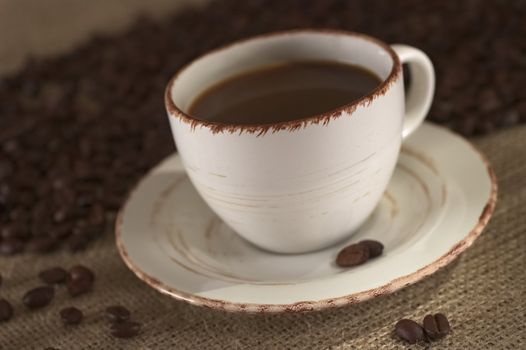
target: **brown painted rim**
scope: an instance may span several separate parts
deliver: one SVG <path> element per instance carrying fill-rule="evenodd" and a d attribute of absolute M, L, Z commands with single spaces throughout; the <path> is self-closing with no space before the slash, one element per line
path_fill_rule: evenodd
<path fill-rule="evenodd" d="M 486 156 L 467 140 L 451 132 L 455 136 L 467 143 L 479 156 L 482 161 L 486 166 L 491 183 L 490 195 L 480 215 L 477 223 L 469 232 L 466 237 L 457 243 L 438 259 L 410 274 L 395 279 L 379 287 L 341 297 L 316 301 L 302 301 L 290 304 L 251 304 L 230 302 L 198 296 L 167 286 L 157 279 L 148 275 L 135 266 L 129 257 L 121 238 L 121 229 L 123 218 L 123 212 L 132 194 L 139 188 L 140 182 L 132 190 L 117 216 L 115 227 L 115 235 L 117 249 L 121 257 L 129 269 L 141 280 L 161 293 L 186 302 L 190 304 L 223 311 L 250 313 L 275 313 L 294 312 L 315 311 L 343 306 L 352 305 L 382 295 L 387 295 L 414 283 L 434 273 L 451 262 L 470 246 L 481 233 L 488 223 L 494 211 L 497 199 L 497 180 L 494 172 Z"/>
<path fill-rule="evenodd" d="M 268 131 L 275 132 L 282 130 L 293 131 L 300 129 L 312 124 L 320 124 L 325 125 L 333 119 L 340 117 L 344 111 L 351 114 L 360 106 L 367 106 L 377 98 L 384 95 L 392 84 L 397 81 L 401 73 L 401 64 L 397 54 L 389 45 L 378 39 L 364 34 L 353 32 L 328 29 L 297 29 L 270 33 L 256 36 L 246 39 L 233 42 L 210 51 L 194 59 L 179 69 L 169 81 L 165 90 L 165 103 L 166 109 L 170 117 L 176 118 L 182 122 L 190 125 L 193 129 L 197 127 L 204 127 L 209 129 L 214 133 L 228 132 L 231 133 L 253 133 L 260 135 L 267 133 Z M 370 93 L 348 104 L 336 109 L 320 114 L 290 121 L 265 124 L 242 124 L 213 122 L 197 119 L 181 110 L 174 102 L 171 96 L 173 85 L 179 76 L 201 59 L 210 55 L 216 54 L 234 47 L 256 41 L 263 40 L 270 38 L 294 35 L 297 34 L 322 34 L 329 35 L 348 36 L 371 42 L 386 51 L 393 60 L 393 65 L 390 73 L 386 79 Z"/>

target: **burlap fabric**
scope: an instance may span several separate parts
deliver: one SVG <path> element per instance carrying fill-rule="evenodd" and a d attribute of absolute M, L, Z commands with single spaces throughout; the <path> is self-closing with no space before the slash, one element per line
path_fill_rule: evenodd
<path fill-rule="evenodd" d="M 0 269 L 4 279 L 0 294 L 15 305 L 15 317 L 10 321 L 0 325 L 0 349 L 41 349 L 50 346 L 60 349 L 240 349 L 254 348 L 273 349 L 404 349 L 408 347 L 393 336 L 393 326 L 398 319 L 405 317 L 421 320 L 426 313 L 442 311 L 449 316 L 454 332 L 443 340 L 432 345 L 435 349 L 526 349 L 526 205 L 526 127 L 519 127 L 473 141 L 487 154 L 497 174 L 499 186 L 499 199 L 495 213 L 488 226 L 475 244 L 456 261 L 431 277 L 391 295 L 378 298 L 355 306 L 313 313 L 278 315 L 255 315 L 231 314 L 194 307 L 162 295 L 142 283 L 128 270 L 118 256 L 111 233 L 85 253 L 74 255 L 64 252 L 42 257 L 25 255 L 18 257 L 0 259 Z M 41 269 L 57 265 L 67 267 L 79 262 L 93 268 L 97 276 L 94 292 L 72 299 L 61 288 L 51 305 L 41 310 L 28 312 L 21 303 L 21 297 L 25 291 L 40 284 L 36 276 Z M 142 334 L 136 338 L 125 340 L 112 338 L 102 312 L 105 307 L 114 304 L 123 304 L 133 311 L 133 318 L 143 323 Z M 66 328 L 61 324 L 58 314 L 60 309 L 72 305 L 85 311 L 85 320 L 80 326 Z"/>

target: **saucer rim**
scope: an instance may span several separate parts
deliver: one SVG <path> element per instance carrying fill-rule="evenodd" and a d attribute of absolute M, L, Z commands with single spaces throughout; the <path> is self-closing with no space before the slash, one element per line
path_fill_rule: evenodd
<path fill-rule="evenodd" d="M 160 164 L 175 154 L 171 153 L 146 173 L 138 183 L 132 188 L 117 215 L 115 226 L 115 241 L 118 252 L 125 264 L 140 280 L 161 293 L 190 304 L 211 309 L 231 312 L 254 313 L 287 313 L 294 312 L 315 311 L 356 304 L 375 297 L 392 293 L 417 282 L 434 273 L 441 268 L 449 264 L 464 251 L 469 248 L 487 225 L 494 211 L 496 205 L 498 188 L 496 175 L 487 157 L 470 141 L 446 128 L 430 123 L 426 123 L 443 130 L 466 143 L 480 157 L 486 168 L 491 184 L 490 194 L 476 224 L 465 237 L 450 248 L 447 252 L 431 263 L 411 273 L 392 280 L 378 287 L 335 298 L 312 301 L 302 301 L 286 304 L 239 303 L 204 297 L 176 289 L 165 284 L 156 278 L 149 275 L 134 264 L 128 254 L 123 242 L 121 229 L 123 222 L 124 211 L 133 195 L 147 178 L 155 171 Z"/>

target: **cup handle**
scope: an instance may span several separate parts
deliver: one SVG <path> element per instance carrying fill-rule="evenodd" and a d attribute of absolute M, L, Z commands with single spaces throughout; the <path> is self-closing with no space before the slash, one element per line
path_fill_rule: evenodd
<path fill-rule="evenodd" d="M 423 122 L 430 108 L 433 98 L 435 86 L 435 75 L 433 65 L 427 55 L 420 50 L 410 46 L 400 44 L 396 44 L 391 46 L 400 59 L 401 64 L 407 64 L 411 74 L 411 85 L 406 96 L 406 110 L 402 133 L 402 138 L 404 139 L 417 129 L 419 125 Z"/>

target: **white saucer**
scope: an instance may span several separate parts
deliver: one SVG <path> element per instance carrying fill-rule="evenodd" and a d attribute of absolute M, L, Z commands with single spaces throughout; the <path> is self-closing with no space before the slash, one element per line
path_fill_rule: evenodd
<path fill-rule="evenodd" d="M 126 264 L 140 279 L 161 292 L 193 304 L 230 311 L 259 312 L 275 312 L 315 310 L 355 303 L 380 295 L 389 293 L 415 282 L 443 267 L 473 243 L 489 220 L 496 202 L 496 180 L 486 159 L 466 140 L 441 127 L 426 123 L 413 135 L 405 141 L 396 170 L 381 203 L 363 227 L 347 241 L 322 251 L 299 255 L 279 255 L 260 250 L 235 234 L 209 209 L 192 186 L 182 167 L 179 157 L 175 154 L 169 157 L 147 174 L 131 194 L 119 215 L 116 225 L 116 240 L 119 251 Z M 367 238 L 380 240 L 386 246 L 383 255 L 358 267 L 347 269 L 339 268 L 333 263 L 338 252 L 344 245 Z"/>

